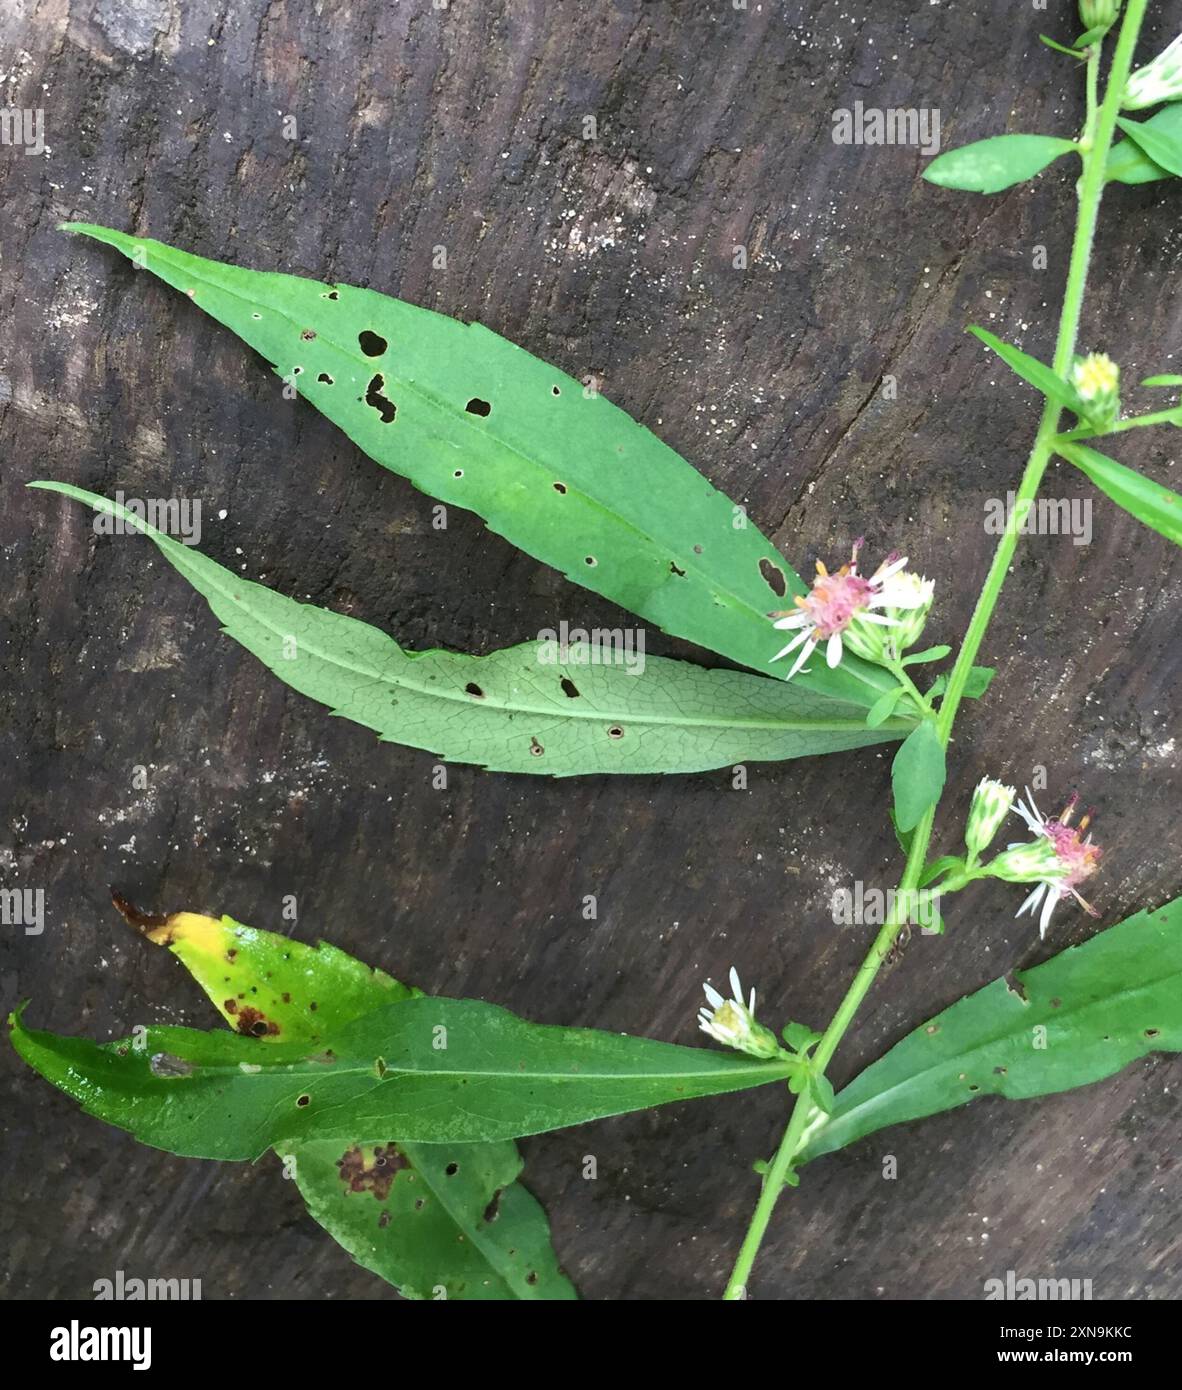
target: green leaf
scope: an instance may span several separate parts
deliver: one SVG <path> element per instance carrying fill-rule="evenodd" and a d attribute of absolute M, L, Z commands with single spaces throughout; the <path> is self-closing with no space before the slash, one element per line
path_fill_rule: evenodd
<path fill-rule="evenodd" d="M 1085 49 L 1104 37 L 1112 26 L 1107 24 L 1101 24 L 1087 30 L 1075 40 L 1074 48 L 1080 50 Z"/>
<path fill-rule="evenodd" d="M 964 865 L 963 859 L 954 855 L 946 855 L 935 860 L 926 866 L 919 880 L 919 887 L 924 888 L 935 880 L 951 870 L 963 869 Z"/>
<path fill-rule="evenodd" d="M 65 225 L 112 246 L 180 291 L 260 353 L 284 379 L 377 461 L 444 503 L 478 513 L 493 530 L 529 554 L 663 629 L 772 677 L 783 678 L 786 663 L 770 664 L 781 644 L 767 612 L 787 608 L 806 585 L 738 508 L 676 453 L 602 396 L 478 324 L 465 324 L 365 289 L 233 267 L 87 223 Z M 803 681 L 803 687 L 868 707 L 889 684 L 885 671 L 851 656 L 832 671 L 820 661 Z"/>
<path fill-rule="evenodd" d="M 1163 374 L 1145 379 L 1139 384 L 1143 387 L 1175 387 L 1182 386 L 1182 375 L 1174 374 Z"/>
<path fill-rule="evenodd" d="M 900 827 L 896 810 L 894 805 L 887 810 L 899 846 L 905 856 L 910 854 L 911 842 L 913 838 L 913 830 L 904 831 Z"/>
<path fill-rule="evenodd" d="M 950 653 L 951 647 L 947 645 L 938 645 L 904 657 L 901 664 L 905 667 L 910 665 L 931 663 L 946 658 Z"/>
<path fill-rule="evenodd" d="M 995 674 L 995 668 L 972 666 L 963 692 L 965 698 L 979 698 L 985 694 Z M 944 694 L 948 683 L 948 673 L 939 675 L 926 693 L 931 698 Z"/>
<path fill-rule="evenodd" d="M 831 1114 L 835 1105 L 835 1097 L 832 1085 L 828 1078 L 821 1073 L 813 1071 L 809 1075 L 809 1094 L 814 1104 L 827 1115 Z"/>
<path fill-rule="evenodd" d="M 804 1053 L 821 1040 L 822 1034 L 815 1031 L 803 1023 L 795 1022 L 790 1022 L 782 1029 L 782 1036 L 789 1048 L 798 1053 Z"/>
<path fill-rule="evenodd" d="M 1085 474 L 1098 488 L 1121 508 L 1177 545 L 1182 545 L 1182 497 L 1160 484 L 1083 444 L 1056 441 L 1055 448 L 1060 454 Z"/>
<path fill-rule="evenodd" d="M 877 728 L 889 719 L 905 690 L 904 686 L 898 686 L 887 692 L 877 700 L 867 713 L 864 720 L 868 728 Z"/>
<path fill-rule="evenodd" d="M 1115 121 L 1126 134 L 1154 163 L 1167 172 L 1176 176 L 1182 175 L 1182 139 L 1177 135 L 1155 128 L 1151 122 L 1142 123 L 1118 116 Z"/>
<path fill-rule="evenodd" d="M 943 187 L 983 193 L 995 193 L 1030 179 L 1066 153 L 1079 152 L 1075 142 L 1054 137 L 1028 134 L 1008 134 L 984 139 L 937 156 L 925 169 L 923 176 L 926 180 Z"/>
<path fill-rule="evenodd" d="M 1124 139 L 1109 151 L 1105 174 L 1107 180 L 1132 185 L 1136 185 L 1172 177 L 1171 173 L 1152 158 L 1133 139 Z M 1173 103 L 1164 107 L 1149 120 L 1139 124 L 1138 129 L 1143 138 L 1148 131 L 1150 140 L 1159 135 L 1175 142 L 1182 138 L 1182 103 Z"/>
<path fill-rule="evenodd" d="M 517 1179 L 523 1164 L 512 1141 L 495 1144 L 422 1145 L 360 1144 L 341 1150 L 340 1143 L 312 1142 L 293 1146 L 294 1176 L 311 1214 L 359 1263 L 398 1287 L 405 1298 L 472 1300 L 536 1299 L 567 1300 L 577 1296 L 559 1269 L 550 1245 L 544 1210 Z"/>
<path fill-rule="evenodd" d="M 928 808 L 938 800 L 942 792 L 945 779 L 945 759 L 944 750 L 931 720 L 925 720 L 910 734 L 897 751 L 892 766 L 892 781 L 897 831 L 908 832 L 914 828 Z"/>
<path fill-rule="evenodd" d="M 999 356 L 1020 377 L 1049 399 L 1067 407 L 1082 418 L 1086 418 L 1086 406 L 1073 386 L 1057 375 L 1054 371 L 1039 360 L 1003 341 L 987 330 L 972 324 L 968 330 Z"/>
<path fill-rule="evenodd" d="M 1070 47 L 1064 45 L 1043 34 L 1039 34 L 1040 41 L 1050 48 L 1057 52 L 1081 61 L 1086 59 L 1086 55 Z"/>
<path fill-rule="evenodd" d="M 285 1171 L 294 1177 L 311 1214 L 359 1263 L 395 1285 L 406 1298 L 435 1298 L 441 1288 L 448 1299 L 569 1299 L 575 1290 L 557 1268 L 544 1211 L 517 1180 L 523 1164 L 513 1143 L 439 1145 L 385 1142 L 363 1135 L 369 1142 L 303 1142 L 281 1145 Z M 325 1036 L 373 1010 L 420 994 L 323 941 L 312 947 L 282 935 L 185 911 L 162 918 L 143 915 L 117 896 L 115 905 L 148 939 L 177 955 L 231 1028 L 268 1045 L 297 1041 L 317 1047 Z"/>
<path fill-rule="evenodd" d="M 1015 972 L 1016 989 L 1003 978 L 964 998 L 911 1033 L 839 1093 L 833 1115 L 808 1146 L 802 1162 L 837 1149 L 884 1127 L 948 1110 L 989 1094 L 1022 1100 L 1070 1089 L 1104 1079 L 1134 1060 L 1155 1051 L 1182 1051 L 1182 898 L 1154 912 L 1144 911 L 1028 971 Z"/>
<path fill-rule="evenodd" d="M 153 1145 L 184 1156 L 254 1160 L 268 1147 L 310 1139 L 356 1143 L 360 1135 L 403 1143 L 472 1143 L 513 1138 L 681 1100 L 732 1092 L 784 1079 L 798 1064 L 787 1058 L 767 1062 L 625 1035 L 531 1024 L 496 1006 L 472 1000 L 419 997 L 381 1007 L 324 1036 L 312 1052 L 306 1042 L 275 1041 L 264 1050 L 253 1038 L 165 1026 L 148 1028 L 139 1040 L 103 1044 L 26 1029 L 18 1014 L 11 1017 L 13 1045 L 26 1061 L 88 1111 Z M 168 1058 L 163 1071 L 153 1058 Z"/>
<path fill-rule="evenodd" d="M 636 646 L 621 664 L 582 664 L 574 647 L 563 661 L 556 637 L 476 657 L 443 651 L 407 652 L 381 631 L 356 619 L 295 601 L 229 571 L 187 546 L 160 533 L 125 508 L 69 484 L 30 483 L 77 499 L 149 536 L 165 557 L 206 599 L 226 631 L 290 687 L 394 742 L 497 771 L 562 776 L 593 773 L 661 773 L 686 772 L 849 749 L 901 737 L 914 723 L 904 718 L 879 731 L 867 730 L 861 707 L 819 696 L 799 686 L 740 672 L 711 671 L 686 662 L 647 656 Z"/>

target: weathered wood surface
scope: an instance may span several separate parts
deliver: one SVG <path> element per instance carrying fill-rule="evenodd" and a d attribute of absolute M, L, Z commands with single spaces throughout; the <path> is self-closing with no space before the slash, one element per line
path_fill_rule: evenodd
<path fill-rule="evenodd" d="M 866 533 L 872 554 L 901 543 L 940 587 L 932 641 L 961 632 L 992 548 L 983 509 L 1016 483 L 1036 404 L 962 329 L 975 319 L 1046 354 L 1069 246 L 1072 169 L 992 201 L 924 186 L 916 150 L 834 145 L 831 112 L 851 105 L 940 107 L 945 145 L 1005 129 L 1071 129 L 1082 110 L 1075 72 L 1035 37 L 1076 32 L 1075 10 L 909 3 L 598 3 L 237 0 L 18 0 L 3 16 L 3 100 L 45 110 L 47 153 L 4 148 L 0 434 L 4 485 L 3 886 L 46 889 L 44 935 L 3 928 L 3 1007 L 30 996 L 33 1023 L 103 1037 L 149 1020 L 212 1021 L 177 964 L 133 939 L 107 905 L 109 882 L 152 907 L 207 909 L 278 929 L 283 895 L 298 895 L 300 937 L 321 936 L 430 990 L 498 1001 L 530 1017 L 692 1041 L 701 980 L 738 965 L 772 1013 L 823 1022 L 873 930 L 831 925 L 834 887 L 891 885 L 899 860 L 885 821 L 889 751 L 753 768 L 744 792 L 727 775 L 555 782 L 451 768 L 446 792 L 431 787 L 432 758 L 387 745 L 292 694 L 219 632 L 205 607 L 142 540 L 96 540 L 80 508 L 21 485 L 44 476 L 133 497 L 201 497 L 207 553 L 281 589 L 381 625 L 407 644 L 489 650 L 556 624 L 627 620 L 454 512 L 446 532 L 432 531 L 430 501 L 363 457 L 223 330 L 111 253 L 53 230 L 63 216 L 108 222 L 226 260 L 369 285 L 489 326 L 607 391 L 748 508 L 800 569 Z M 1179 1063 L 1158 1057 L 1098 1086 L 1039 1104 L 985 1103 L 871 1140 L 817 1165 L 781 1207 L 751 1291 L 756 1298 L 975 1298 L 994 1274 L 1090 1277 L 1097 1297 L 1176 1297 L 1182 1288 L 1182 1168 L 1177 1163 Z M 1090 546 L 1036 537 L 1023 546 L 985 655 L 999 670 L 989 701 L 965 710 L 951 763 L 953 822 L 984 770 L 1022 782 L 1045 764 L 1054 799 L 1074 786 L 1099 807 L 1106 868 L 1094 891 L 1106 923 L 1177 892 L 1178 553 L 1100 499 Z M 84 1117 L 1 1051 L 5 1198 L 0 1220 L 4 1291 L 11 1297 L 81 1296 L 113 1273 L 201 1278 L 206 1298 L 351 1298 L 389 1293 L 317 1230 L 271 1160 L 252 1167 L 174 1160 Z M 719 1294 L 784 1111 L 771 1091 L 599 1124 L 528 1141 L 528 1182 L 546 1204 L 565 1267 L 588 1298 L 704 1298 Z M 1018 893 L 986 888 L 955 903 L 946 939 L 916 939 L 875 989 L 833 1071 L 840 1082 L 935 1009 L 999 974 L 1087 937 L 1094 923 L 1063 910 L 1045 943 L 1013 916 Z M 1156 186 L 1111 194 L 1084 336 L 1120 356 L 1128 379 L 1179 366 L 1178 191 Z M 1122 457 L 1169 480 L 1178 436 L 1158 433 L 1124 444 Z M 1155 5 L 1146 54 L 1176 30 L 1176 5 Z M 1058 471 L 1050 492 L 1083 499 L 1083 480 Z"/>

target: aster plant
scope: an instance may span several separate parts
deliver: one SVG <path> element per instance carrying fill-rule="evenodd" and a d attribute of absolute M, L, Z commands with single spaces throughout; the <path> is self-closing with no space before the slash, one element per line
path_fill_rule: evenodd
<path fill-rule="evenodd" d="M 892 907 L 830 1021 L 769 1026 L 731 968 L 729 999 L 708 982 L 698 1025 L 716 1047 L 688 1047 L 610 1032 L 536 1026 L 488 1003 L 428 995 L 338 952 L 196 913 L 146 914 L 117 896 L 118 910 L 149 942 L 169 948 L 194 977 L 231 1031 L 146 1027 L 107 1045 L 35 1031 L 14 1014 L 11 1039 L 24 1059 L 91 1113 L 175 1153 L 239 1161 L 275 1151 L 313 1214 L 360 1262 L 414 1298 L 571 1298 L 539 1206 L 521 1185 L 517 1137 L 623 1113 L 763 1085 L 783 1087 L 790 1109 L 774 1156 L 755 1165 L 754 1211 L 723 1297 L 744 1299 L 775 1205 L 814 1159 L 874 1132 L 992 1095 L 1021 1100 L 1098 1081 L 1152 1051 L 1182 1050 L 1182 899 L 1136 915 L 1009 981 L 999 980 L 931 1017 L 836 1094 L 826 1074 L 859 1007 L 909 927 L 917 893 L 941 903 L 929 929 L 942 933 L 947 901 L 970 884 L 996 879 L 1045 936 L 1059 905 L 1100 914 L 1080 893 L 1102 861 L 1074 792 L 1057 818 L 1016 797 L 1010 768 L 981 769 L 965 822 L 941 823 L 944 852 L 932 855 L 952 730 L 963 700 L 983 697 L 993 672 L 975 663 L 1046 470 L 1056 456 L 1076 467 L 1113 502 L 1174 544 L 1182 544 L 1182 497 L 1100 452 L 1095 442 L 1137 428 L 1182 425 L 1181 406 L 1124 416 L 1119 366 L 1104 351 L 1079 352 L 1078 331 L 1102 195 L 1108 184 L 1139 184 L 1182 177 L 1182 39 L 1135 72 L 1132 58 L 1149 1 L 1084 0 L 1077 41 L 1044 40 L 1083 72 L 1087 112 L 1080 135 L 996 134 L 933 159 L 924 177 L 943 188 L 987 195 L 1029 180 L 1060 157 L 1080 160 L 1075 231 L 1053 356 L 1046 363 L 979 327 L 970 330 L 1039 395 L 1039 422 L 1012 508 L 960 647 L 917 648 L 937 593 L 908 557 L 894 552 L 863 574 L 860 539 L 836 570 L 819 561 L 808 586 L 739 508 L 598 393 L 488 332 L 361 289 L 239 269 L 93 224 L 71 224 L 172 285 L 265 356 L 290 391 L 323 412 L 375 459 L 448 504 L 469 508 L 530 554 L 667 631 L 731 659 L 738 671 L 651 657 L 641 673 L 577 657 L 571 643 L 533 642 L 482 657 L 440 651 L 408 652 L 376 629 L 245 580 L 116 504 L 66 483 L 38 483 L 93 506 L 101 520 L 144 535 L 207 600 L 227 632 L 296 690 L 396 742 L 494 770 L 536 775 L 688 772 L 894 742 L 891 816 L 904 861 Z M 1141 385 L 1177 392 L 1182 376 L 1163 373 Z M 1104 92 L 1099 94 L 1103 51 L 1119 21 Z M 1005 827 L 1019 823 L 1031 838 L 996 847 Z M 925 667 L 952 659 L 945 672 L 917 683 Z"/>

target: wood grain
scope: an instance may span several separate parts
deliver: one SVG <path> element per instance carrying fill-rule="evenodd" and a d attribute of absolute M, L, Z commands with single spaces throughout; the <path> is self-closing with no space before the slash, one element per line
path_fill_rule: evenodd
<path fill-rule="evenodd" d="M 841 556 L 859 533 L 874 556 L 899 543 L 939 586 L 931 642 L 962 632 L 992 549 L 983 510 L 1015 484 L 1036 418 L 1032 394 L 962 331 L 973 320 L 1046 356 L 1065 269 L 1074 189 L 1066 161 L 1034 184 L 990 200 L 928 187 L 916 149 L 834 145 L 832 111 L 853 104 L 941 108 L 944 147 L 1005 129 L 1071 132 L 1082 112 L 1076 72 L 1036 40 L 1077 30 L 1074 11 L 889 3 L 487 0 L 434 9 L 422 0 L 16 0 L 0 21 L 3 101 L 45 110 L 47 153 L 0 149 L 5 215 L 0 258 L 0 467 L 3 471 L 2 886 L 45 890 L 45 933 L 0 928 L 2 1007 L 29 996 L 35 1025 L 105 1037 L 154 1020 L 213 1023 L 179 966 L 133 939 L 108 905 L 109 883 L 150 907 L 215 911 L 278 930 L 285 895 L 297 896 L 301 939 L 323 937 L 425 989 L 498 1001 L 529 1017 L 692 1041 L 701 981 L 737 965 L 772 1015 L 824 1023 L 873 931 L 831 924 L 834 887 L 893 885 L 899 857 L 884 821 L 889 749 L 751 769 L 741 792 L 728 775 L 556 782 L 452 768 L 438 791 L 430 756 L 388 746 L 288 691 L 219 632 L 204 606 L 141 539 L 98 540 L 80 508 L 22 485 L 43 476 L 129 497 L 200 497 L 206 553 L 282 590 L 381 625 L 404 643 L 486 651 L 555 626 L 627 621 L 455 512 L 435 531 L 430 501 L 362 456 L 217 325 L 111 253 L 53 230 L 67 216 L 125 227 L 215 258 L 368 285 L 491 327 L 606 391 L 746 506 L 799 568 Z M 1179 1062 L 1158 1057 L 1098 1086 L 1037 1104 L 984 1103 L 872 1139 L 816 1165 L 780 1209 L 750 1292 L 755 1298 L 980 1298 L 986 1277 L 1091 1277 L 1096 1297 L 1177 1297 L 1182 1288 L 1182 1171 L 1177 1164 Z M 955 828 L 983 771 L 1022 783 L 1046 767 L 1052 802 L 1075 786 L 1097 806 L 1106 864 L 1094 892 L 1105 924 L 1177 893 L 1178 552 L 1099 498 L 1089 546 L 1051 535 L 1024 543 L 984 655 L 999 671 L 987 702 L 965 709 L 951 758 L 947 825 Z M 272 1160 L 252 1167 L 174 1160 L 101 1126 L 23 1069 L 0 1050 L 0 1120 L 8 1196 L 0 1213 L 0 1289 L 10 1298 L 87 1296 L 102 1276 L 200 1277 L 205 1298 L 394 1298 L 319 1232 Z M 529 1184 L 547 1206 L 564 1266 L 587 1298 L 700 1299 L 719 1295 L 784 1113 L 780 1097 L 762 1092 L 562 1132 L 527 1142 Z M 958 995 L 1089 935 L 1095 924 L 1064 910 L 1041 946 L 1009 892 L 985 888 L 955 902 L 946 938 L 915 939 L 874 991 L 833 1068 L 839 1082 Z M 1179 366 L 1177 186 L 1111 192 L 1083 332 L 1120 359 L 1128 382 Z M 1177 488 L 1178 435 L 1147 431 L 1119 453 Z M 1048 476 L 1051 496 L 1090 496 L 1065 466 Z M 1146 56 L 1172 36 L 1163 4 L 1143 40 Z M 650 650 L 710 659 L 649 632 Z"/>

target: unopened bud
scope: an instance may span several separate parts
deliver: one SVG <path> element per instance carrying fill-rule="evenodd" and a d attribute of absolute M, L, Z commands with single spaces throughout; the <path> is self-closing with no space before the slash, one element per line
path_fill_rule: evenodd
<path fill-rule="evenodd" d="M 1035 841 L 1010 848 L 994 858 L 986 867 L 987 875 L 1011 882 L 1034 882 L 1054 878 L 1061 875 L 1063 871 L 1054 846 L 1049 838 L 1041 836 Z"/>
<path fill-rule="evenodd" d="M 1079 0 L 1079 16 L 1086 32 L 1098 27 L 1109 28 L 1114 24 L 1120 13 L 1121 0 Z"/>
<path fill-rule="evenodd" d="M 1016 794 L 1015 789 L 985 777 L 975 788 L 966 825 L 965 844 L 971 856 L 978 857 L 992 842 L 1011 809 Z"/>
<path fill-rule="evenodd" d="M 1127 81 L 1122 103 L 1126 109 L 1136 110 L 1182 98 L 1182 34 L 1148 64 L 1131 74 Z"/>
<path fill-rule="evenodd" d="M 1093 352 L 1084 357 L 1076 357 L 1071 370 L 1071 383 L 1075 388 L 1085 408 L 1088 423 L 1105 429 L 1117 421 L 1120 409 L 1120 370 L 1118 365 L 1104 353 Z"/>

